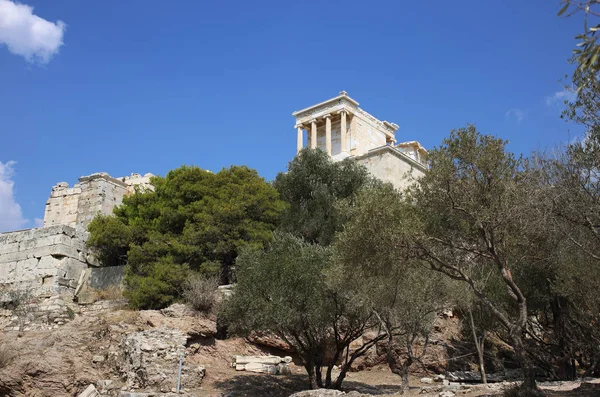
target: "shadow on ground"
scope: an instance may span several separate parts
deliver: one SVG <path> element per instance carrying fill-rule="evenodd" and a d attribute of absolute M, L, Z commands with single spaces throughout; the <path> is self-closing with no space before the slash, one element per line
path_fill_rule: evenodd
<path fill-rule="evenodd" d="M 596 397 L 600 396 L 600 384 L 583 383 L 581 386 L 573 390 L 567 391 L 546 391 L 547 395 L 550 397 Z"/>
<path fill-rule="evenodd" d="M 232 397 L 287 397 L 291 394 L 308 389 L 308 380 L 306 375 L 273 376 L 267 375 L 258 376 L 256 375 L 247 375 L 237 375 L 232 378 L 222 381 L 216 382 L 215 386 L 222 391 L 225 396 Z"/>
<path fill-rule="evenodd" d="M 303 374 L 285 376 L 255 375 L 239 375 L 227 380 L 216 382 L 215 385 L 226 397 L 287 397 L 294 393 L 309 389 L 307 376 Z M 376 387 L 360 382 L 352 381 L 348 380 L 343 383 L 343 391 L 357 391 L 361 393 L 376 395 L 396 393 L 400 391 L 400 385 L 379 385 Z"/>

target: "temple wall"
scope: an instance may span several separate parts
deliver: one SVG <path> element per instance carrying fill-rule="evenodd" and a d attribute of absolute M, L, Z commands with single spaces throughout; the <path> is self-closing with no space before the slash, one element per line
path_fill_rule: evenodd
<path fill-rule="evenodd" d="M 383 129 L 378 122 L 365 112 L 360 110 L 352 118 L 352 131 L 351 154 L 357 156 L 363 155 L 372 149 L 386 145 L 386 136 Z"/>
<path fill-rule="evenodd" d="M 357 162 L 365 166 L 372 175 L 384 182 L 390 182 L 397 190 L 403 190 L 412 183 L 411 179 L 420 177 L 424 175 L 424 166 L 419 164 L 412 160 L 407 156 L 391 146 L 384 146 L 374 149 L 362 156 L 356 158 Z"/>

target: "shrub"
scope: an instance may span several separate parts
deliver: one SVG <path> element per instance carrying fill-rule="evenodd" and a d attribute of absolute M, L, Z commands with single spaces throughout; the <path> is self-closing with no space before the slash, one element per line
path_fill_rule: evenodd
<path fill-rule="evenodd" d="M 200 275 L 194 275 L 188 279 L 184 285 L 184 290 L 183 295 L 187 303 L 191 305 L 196 310 L 204 312 L 209 312 L 214 307 L 216 300 L 216 293 L 219 283 L 216 277 L 207 277 Z"/>
<path fill-rule="evenodd" d="M 143 267 L 141 274 L 136 274 L 129 265 L 126 271 L 124 296 L 129 300 L 129 304 L 132 308 L 139 309 L 160 309 L 168 306 L 174 303 L 183 290 L 183 286 L 188 278 L 190 271 L 186 265 L 180 265 L 176 263 L 169 257 L 158 258 L 157 262 L 146 263 Z"/>

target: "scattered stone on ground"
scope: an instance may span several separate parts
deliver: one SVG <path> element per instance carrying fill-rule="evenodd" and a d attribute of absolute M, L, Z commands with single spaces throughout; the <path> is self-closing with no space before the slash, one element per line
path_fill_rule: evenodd
<path fill-rule="evenodd" d="M 77 397 L 99 397 L 100 395 L 99 393 L 93 384 L 91 384 Z"/>
<path fill-rule="evenodd" d="M 260 373 L 265 373 L 273 375 L 290 375 L 291 371 L 288 364 L 292 362 L 292 357 L 288 356 L 282 357 L 270 355 L 266 356 L 238 356 L 233 357 L 232 367 L 233 367 L 238 371 L 246 371 Z"/>

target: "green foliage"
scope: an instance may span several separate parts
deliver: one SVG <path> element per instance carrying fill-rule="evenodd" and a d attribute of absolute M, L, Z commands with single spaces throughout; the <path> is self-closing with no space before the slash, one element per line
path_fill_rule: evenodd
<path fill-rule="evenodd" d="M 473 125 L 453 131 L 443 144 L 429 153 L 431 168 L 409 194 L 423 227 L 414 236 L 414 246 L 419 258 L 425 260 L 432 268 L 451 278 L 465 283 L 489 310 L 505 330 L 522 368 L 526 387 L 536 389 L 533 367 L 523 344 L 529 315 L 527 297 L 522 284 L 514 274 L 524 267 L 543 267 L 549 264 L 552 250 L 543 216 L 539 216 L 537 205 L 542 196 L 536 172 L 529 172 L 528 162 L 505 150 L 506 142 L 493 136 L 480 134 Z M 503 284 L 502 293 L 498 294 L 489 287 Z"/>
<path fill-rule="evenodd" d="M 88 247 L 93 247 L 98 254 L 98 258 L 104 266 L 116 266 L 126 262 L 127 252 L 128 247 L 133 237 L 131 229 L 120 219 L 113 216 L 99 215 L 89 223 L 88 230 L 90 235 L 86 243 Z"/>
<path fill-rule="evenodd" d="M 262 247 L 270 240 L 285 204 L 279 199 L 277 191 L 253 170 L 243 166 L 234 166 L 214 174 L 196 167 L 183 166 L 168 173 L 166 177 L 154 177 L 151 181 L 156 191 L 137 192 L 124 200 L 122 205 L 115 209 L 115 216 L 99 216 L 90 223 L 89 229 L 91 236 L 87 244 L 96 250 L 105 265 L 127 264 L 125 294 L 135 308 L 158 308 L 167 305 L 181 297 L 182 281 L 190 271 L 209 275 L 219 275 L 221 284 L 232 282 L 232 271 L 239 250 L 244 246 Z"/>
<path fill-rule="evenodd" d="M 329 156 L 321 150 L 304 149 L 290 162 L 287 172 L 278 174 L 274 184 L 281 196 L 289 205 L 283 215 L 281 229 L 304 238 L 308 241 L 326 245 L 331 243 L 336 232 L 340 230 L 347 217 L 343 207 L 353 202 L 359 190 L 364 186 L 375 183 L 363 166 L 350 159 L 334 163 Z"/>
<path fill-rule="evenodd" d="M 319 245 L 307 243 L 300 239 L 288 234 L 276 234 L 270 247 L 266 251 L 250 248 L 242 251 L 238 259 L 238 282 L 235 287 L 235 294 L 227 301 L 223 312 L 233 333 L 243 333 L 252 331 L 276 332 L 291 340 L 296 337 L 301 338 L 301 332 L 314 333 L 323 328 L 330 320 L 329 316 L 332 312 L 327 294 L 327 288 L 323 275 L 330 262 L 330 250 Z M 319 340 L 323 336 L 317 334 L 312 337 Z"/>
<path fill-rule="evenodd" d="M 412 247 L 414 235 L 422 226 L 411 203 L 404 201 L 401 195 L 388 184 L 361 190 L 355 206 L 350 209 L 350 218 L 343 231 L 337 234 L 334 245 L 335 264 L 329 276 L 338 283 L 338 288 L 343 290 L 372 310 L 388 337 L 388 363 L 393 372 L 403 376 L 403 388 L 408 387 L 408 370 L 412 363 L 419 360 L 424 351 L 416 352 L 414 342 L 418 339 L 427 341 L 432 330 L 435 317 L 449 302 L 451 293 L 458 287 L 441 274 L 432 271 L 417 258 Z M 394 341 L 404 346 L 408 357 L 400 365 L 392 345 Z"/>
<path fill-rule="evenodd" d="M 288 233 L 277 233 L 266 251 L 249 247 L 242 252 L 238 259 L 238 280 L 232 296 L 224 301 L 220 314 L 225 320 L 231 332 L 244 335 L 251 331 L 259 331 L 276 334 L 294 347 L 302 360 L 310 380 L 311 387 L 339 388 L 352 362 L 376 342 L 372 340 L 362 349 L 343 355 L 351 342 L 357 339 L 373 324 L 371 312 L 349 294 L 332 287 L 327 278 L 327 272 L 331 267 L 331 248 L 309 243 Z M 341 371 L 336 380 L 332 379 L 332 368 L 341 361 Z M 327 374 L 321 373 L 324 366 Z"/>
<path fill-rule="evenodd" d="M 183 293 L 183 287 L 186 280 L 190 275 L 190 271 L 188 265 L 175 263 L 172 257 L 168 256 L 163 256 L 152 262 L 148 262 L 143 265 L 135 268 L 128 266 L 126 270 L 126 275 L 124 280 L 125 286 L 124 296 L 129 300 L 129 304 L 134 308 L 155 309 L 163 308 L 175 302 Z"/>
<path fill-rule="evenodd" d="M 539 160 L 541 172 L 544 176 L 546 199 L 539 204 L 553 221 L 547 232 L 553 234 L 557 253 L 546 277 L 548 289 L 537 289 L 540 307 L 544 314 L 540 319 L 549 318 L 544 338 L 551 342 L 557 372 L 571 378 L 575 377 L 575 359 L 581 368 L 586 368 L 586 375 L 600 374 L 600 298 L 596 290 L 600 280 L 600 244 L 600 177 L 600 84 L 594 70 L 577 68 L 572 74 L 572 87 L 578 87 L 576 99 L 566 102 L 567 107 L 561 117 L 576 123 L 587 129 L 583 139 L 571 143 L 553 155 Z"/>
<path fill-rule="evenodd" d="M 558 12 L 558 16 L 569 16 L 580 13 L 584 14 L 584 23 L 583 32 L 575 37 L 578 41 L 573 53 L 581 71 L 596 74 L 600 71 L 600 46 L 597 33 L 600 31 L 600 23 L 598 23 L 598 17 L 600 17 L 600 10 L 598 7 L 598 2 L 594 0 L 578 1 L 580 0 L 560 0 L 563 4 Z"/>

